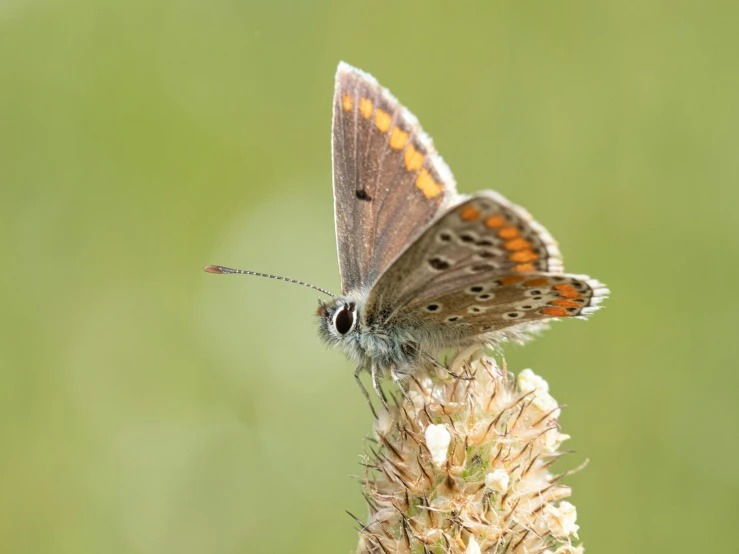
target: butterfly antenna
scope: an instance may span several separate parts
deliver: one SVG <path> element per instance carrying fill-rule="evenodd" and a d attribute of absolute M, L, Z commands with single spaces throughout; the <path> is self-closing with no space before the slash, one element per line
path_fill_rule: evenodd
<path fill-rule="evenodd" d="M 311 284 L 297 280 L 279 276 L 257 272 L 235 269 L 219 266 L 209 265 L 204 268 L 205 272 L 216 274 L 240 274 L 256 276 L 279 280 L 300 285 L 311 288 L 335 299 L 338 297 L 326 290 Z"/>

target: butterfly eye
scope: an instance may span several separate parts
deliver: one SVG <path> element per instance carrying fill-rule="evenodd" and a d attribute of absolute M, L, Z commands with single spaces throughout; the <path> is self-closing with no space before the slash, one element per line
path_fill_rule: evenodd
<path fill-rule="evenodd" d="M 344 335 L 348 333 L 354 326 L 356 314 L 352 306 L 345 305 L 335 314 L 333 322 L 334 327 L 339 334 Z"/>

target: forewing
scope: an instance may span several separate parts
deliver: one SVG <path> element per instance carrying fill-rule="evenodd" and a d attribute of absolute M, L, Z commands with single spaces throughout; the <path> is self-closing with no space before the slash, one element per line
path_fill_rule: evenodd
<path fill-rule="evenodd" d="M 333 178 L 337 243 L 343 293 L 371 286 L 403 249 L 421 233 L 435 217 L 440 208 L 450 205 L 456 198 L 455 184 L 451 172 L 435 150 L 431 140 L 422 130 L 416 118 L 371 76 L 342 62 L 338 68 L 335 87 L 332 138 L 333 152 Z"/>
<path fill-rule="evenodd" d="M 365 320 L 380 323 L 406 313 L 406 306 L 443 297 L 481 283 L 508 277 L 519 279 L 528 274 L 541 273 L 561 273 L 562 265 L 558 248 L 548 232 L 533 220 L 525 210 L 509 202 L 500 195 L 491 191 L 483 191 L 451 208 L 424 231 L 422 235 L 399 256 L 371 289 L 364 311 Z"/>

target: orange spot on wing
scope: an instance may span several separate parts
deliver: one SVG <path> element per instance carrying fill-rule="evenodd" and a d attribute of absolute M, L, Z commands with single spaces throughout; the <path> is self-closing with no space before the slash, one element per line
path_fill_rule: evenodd
<path fill-rule="evenodd" d="M 504 243 L 504 247 L 509 250 L 513 250 L 514 251 L 518 250 L 529 249 L 532 247 L 532 243 L 520 237 L 515 239 L 508 241 Z"/>
<path fill-rule="evenodd" d="M 510 225 L 502 228 L 498 233 L 501 238 L 508 239 L 512 239 L 518 237 L 520 233 L 518 229 L 514 226 Z"/>
<path fill-rule="evenodd" d="M 412 144 L 407 147 L 404 153 L 404 161 L 406 168 L 410 171 L 416 171 L 422 167 L 424 159 L 424 156 L 418 152 Z"/>
<path fill-rule="evenodd" d="M 346 111 L 351 111 L 353 107 L 354 102 L 353 97 L 346 93 L 342 94 L 342 106 L 345 112 Z"/>
<path fill-rule="evenodd" d="M 517 251 L 511 254 L 509 258 L 511 261 L 524 263 L 533 261 L 538 260 L 539 256 L 530 249 Z"/>
<path fill-rule="evenodd" d="M 518 272 L 531 272 L 535 271 L 535 267 L 530 263 L 526 263 L 524 264 L 519 264 L 514 267 L 514 270 Z"/>
<path fill-rule="evenodd" d="M 369 119 L 372 114 L 373 108 L 372 101 L 366 98 L 360 98 L 359 106 L 359 110 L 361 114 L 365 119 Z"/>
<path fill-rule="evenodd" d="M 551 302 L 550 303 L 550 304 L 556 306 L 564 308 L 576 308 L 580 307 L 580 304 L 576 302 L 569 300 L 555 300 Z"/>
<path fill-rule="evenodd" d="M 378 108 L 375 113 L 375 123 L 377 127 L 381 132 L 385 133 L 390 129 L 392 118 L 387 112 Z"/>
<path fill-rule="evenodd" d="M 436 197 L 442 192 L 443 188 L 440 184 L 436 183 L 427 170 L 425 168 L 420 171 L 415 183 L 416 187 L 422 191 L 426 198 L 430 199 Z"/>
<path fill-rule="evenodd" d="M 545 308 L 540 311 L 541 314 L 550 316 L 555 317 L 565 317 L 568 315 L 565 308 L 557 307 L 559 308 Z"/>
<path fill-rule="evenodd" d="M 461 219 L 465 221 L 474 221 L 478 219 L 481 214 L 480 210 L 475 207 L 471 205 L 466 205 L 462 210 L 460 214 Z"/>
<path fill-rule="evenodd" d="M 550 283 L 549 282 L 547 278 L 536 278 L 538 279 L 533 279 L 525 282 L 523 286 L 530 287 L 537 287 L 546 286 Z"/>
<path fill-rule="evenodd" d="M 401 130 L 397 126 L 393 128 L 390 137 L 390 141 L 389 141 L 391 148 L 398 150 L 403 149 L 408 141 L 408 133 Z"/>
<path fill-rule="evenodd" d="M 503 286 L 519 282 L 524 280 L 526 279 L 522 276 L 518 275 L 510 275 L 512 276 L 507 276 L 502 278 L 498 280 Z"/>
<path fill-rule="evenodd" d="M 562 283 L 554 286 L 554 289 L 559 290 L 559 296 L 563 298 L 580 298 L 581 296 L 571 284 L 566 283 Z"/>
<path fill-rule="evenodd" d="M 560 291 L 558 295 L 563 298 L 580 298 L 581 296 L 579 293 L 574 290 L 562 290 L 564 291 Z"/>
<path fill-rule="evenodd" d="M 496 228 L 501 227 L 506 224 L 506 220 L 501 216 L 496 214 L 489 217 L 485 220 L 485 225 L 490 228 Z"/>

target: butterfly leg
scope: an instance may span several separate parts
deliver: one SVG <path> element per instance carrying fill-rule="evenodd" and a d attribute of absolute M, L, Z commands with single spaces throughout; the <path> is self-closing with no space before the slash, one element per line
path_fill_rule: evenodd
<path fill-rule="evenodd" d="M 359 376 L 364 367 L 363 365 L 358 365 L 354 373 L 355 379 L 363 394 L 372 413 L 374 418 L 377 419 L 377 414 L 373 406 L 368 392 L 361 381 Z"/>
<path fill-rule="evenodd" d="M 406 390 L 401 381 L 401 377 L 396 368 L 394 364 L 391 368 L 391 376 L 393 380 L 401 392 L 403 396 L 416 416 L 418 415 L 414 404 L 410 397 L 408 395 Z"/>
<path fill-rule="evenodd" d="M 473 378 L 469 376 L 465 376 L 457 374 L 451 371 L 451 370 L 440 363 L 432 356 L 428 354 L 424 353 L 424 357 L 434 365 L 437 369 L 441 369 L 448 373 L 453 377 L 458 379 L 467 380 L 472 380 Z"/>
<path fill-rule="evenodd" d="M 390 412 L 384 392 L 382 390 L 380 381 L 381 373 L 377 365 L 373 363 L 371 366 L 371 370 L 373 386 L 376 393 L 379 397 L 385 409 L 389 414 Z"/>

